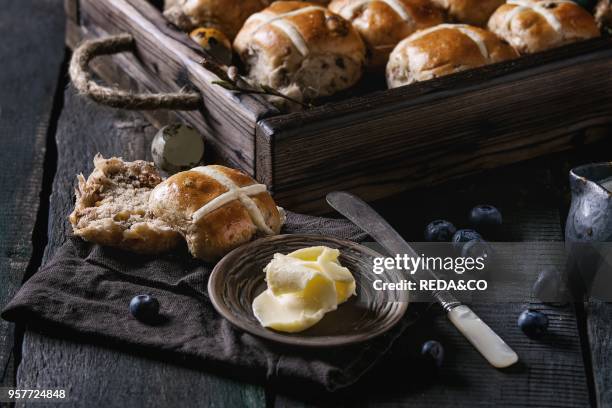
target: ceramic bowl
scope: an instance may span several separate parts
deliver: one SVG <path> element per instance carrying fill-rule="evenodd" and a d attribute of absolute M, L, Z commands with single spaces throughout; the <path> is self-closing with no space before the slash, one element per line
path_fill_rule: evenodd
<path fill-rule="evenodd" d="M 388 281 L 398 281 L 402 279 L 401 272 L 394 270 L 386 270 L 382 278 L 372 273 L 374 258 L 383 256 L 364 246 L 345 240 L 315 235 L 295 235 L 273 236 L 257 240 L 236 249 L 224 257 L 215 267 L 208 282 L 208 291 L 213 304 L 217 311 L 235 326 L 251 334 L 281 343 L 299 346 L 316 347 L 338 346 L 362 342 L 383 334 L 397 324 L 404 315 L 408 306 L 406 294 L 391 299 L 388 293 L 375 290 L 372 283 L 377 279 Z M 326 314 L 322 320 L 311 328 L 299 333 L 283 333 L 262 327 L 254 315 L 252 309 L 252 303 L 255 297 L 266 289 L 265 275 L 263 270 L 276 252 L 286 254 L 299 249 L 313 246 L 326 246 L 340 249 L 340 262 L 352 272 L 357 284 L 357 294 L 339 306 L 337 310 Z"/>

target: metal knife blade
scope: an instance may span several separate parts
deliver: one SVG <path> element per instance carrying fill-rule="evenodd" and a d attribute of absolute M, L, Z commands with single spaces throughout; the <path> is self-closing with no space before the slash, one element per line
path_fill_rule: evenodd
<path fill-rule="evenodd" d="M 345 192 L 330 192 L 326 197 L 328 204 L 367 233 L 377 242 L 391 254 L 406 254 L 410 257 L 418 257 L 418 255 L 414 250 L 388 222 L 374 210 L 371 206 L 355 195 Z M 461 304 L 449 291 L 434 291 L 430 293 L 442 306 L 447 311 Z M 433 279 L 437 281 L 438 277 L 435 273 L 427 269 L 422 269 L 409 277 L 416 281 Z"/>

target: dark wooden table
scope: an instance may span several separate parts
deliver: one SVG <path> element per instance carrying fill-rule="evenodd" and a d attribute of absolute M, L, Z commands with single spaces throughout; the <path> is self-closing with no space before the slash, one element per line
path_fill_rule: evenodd
<path fill-rule="evenodd" d="M 476 306 L 476 310 L 521 356 L 521 364 L 509 370 L 493 370 L 446 320 L 435 306 L 406 334 L 385 361 L 364 379 L 359 387 L 332 395 L 309 395 L 297 389 L 278 389 L 269 385 L 241 383 L 203 370 L 196 370 L 119 352 L 112 349 L 48 336 L 0 320 L 0 386 L 67 388 L 75 406 L 125 407 L 208 406 L 403 406 L 444 407 L 459 406 L 612 407 L 612 305 L 593 301 L 556 308 L 533 301 Z M 0 307 L 4 306 L 24 281 L 48 260 L 71 232 L 66 218 L 72 207 L 75 174 L 90 171 L 93 154 L 119 155 L 127 159 L 150 159 L 149 144 L 156 130 L 138 114 L 102 108 L 76 95 L 66 82 L 66 52 L 64 46 L 64 19 L 61 0 L 5 0 L 0 18 L 0 132 L 3 143 L 0 152 L 0 230 Z M 560 241 L 568 203 L 567 170 L 576 163 L 611 159 L 612 142 L 606 141 L 586 146 L 590 133 L 575 133 L 576 149 L 430 189 L 417 191 L 376 204 L 380 210 L 408 239 L 419 240 L 425 223 L 434 218 L 446 218 L 461 223 L 472 204 L 487 202 L 499 206 L 505 215 L 507 238 L 516 241 Z M 519 312 L 530 305 L 546 312 L 551 320 L 552 341 L 530 341 L 515 326 Z M 413 361 L 420 344 L 429 338 L 443 342 L 448 356 L 442 370 L 434 377 L 424 375 Z M 545 254 L 538 254 L 538 264 L 555 262 Z"/>

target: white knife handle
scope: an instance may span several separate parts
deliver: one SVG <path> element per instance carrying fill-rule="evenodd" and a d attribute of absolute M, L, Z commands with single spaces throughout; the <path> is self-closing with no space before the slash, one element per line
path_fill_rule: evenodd
<path fill-rule="evenodd" d="M 503 368 L 508 367 L 514 364 L 518 361 L 518 355 L 484 322 L 466 305 L 460 305 L 448 311 L 448 317 L 455 326 L 484 357 L 493 366 L 497 368 Z"/>

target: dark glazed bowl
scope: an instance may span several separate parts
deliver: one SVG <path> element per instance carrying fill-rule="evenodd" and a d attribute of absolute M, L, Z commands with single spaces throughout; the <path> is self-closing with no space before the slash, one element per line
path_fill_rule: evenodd
<path fill-rule="evenodd" d="M 285 344 L 312 347 L 325 347 L 346 345 L 365 341 L 385 333 L 401 320 L 408 307 L 407 295 L 395 296 L 393 300 L 387 293 L 376 291 L 371 283 L 378 278 L 388 282 L 399 282 L 402 278 L 401 271 L 389 270 L 379 277 L 373 273 L 373 258 L 383 256 L 364 246 L 344 240 L 315 235 L 295 235 L 274 236 L 261 239 L 238 248 L 227 255 L 215 266 L 208 283 L 208 292 L 214 306 L 219 313 L 237 327 L 254 335 Z M 352 272 L 357 284 L 357 295 L 340 305 L 337 310 L 329 313 L 316 325 L 300 333 L 282 333 L 262 327 L 254 315 L 252 309 L 252 303 L 255 297 L 266 289 L 264 268 L 276 252 L 286 254 L 295 250 L 313 246 L 326 246 L 340 249 L 340 262 Z"/>

